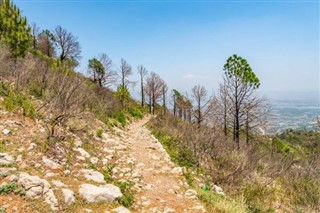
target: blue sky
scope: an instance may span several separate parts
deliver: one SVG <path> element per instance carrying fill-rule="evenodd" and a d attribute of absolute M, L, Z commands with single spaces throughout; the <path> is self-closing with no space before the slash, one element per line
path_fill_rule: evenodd
<path fill-rule="evenodd" d="M 35 22 L 42 29 L 53 29 L 59 24 L 77 36 L 82 47 L 82 61 L 79 70 L 85 73 L 88 59 L 96 56 L 100 53 L 107 53 L 114 62 L 114 70 L 118 67 L 121 58 L 126 59 L 132 66 L 135 73 L 137 65 L 142 64 L 150 71 L 155 71 L 168 83 L 169 87 L 190 92 L 192 86 L 199 84 L 204 85 L 211 92 L 215 92 L 223 74 L 223 66 L 227 58 L 235 53 L 247 59 L 253 70 L 261 80 L 261 93 L 276 92 L 319 92 L 320 79 L 319 72 L 319 1 L 159 1 L 88 1 L 70 1 L 39 0 L 19 1 L 14 1 L 28 18 L 29 23 Z M 136 73 L 131 79 L 138 80 Z M 139 90 L 136 86 L 135 93 Z"/>

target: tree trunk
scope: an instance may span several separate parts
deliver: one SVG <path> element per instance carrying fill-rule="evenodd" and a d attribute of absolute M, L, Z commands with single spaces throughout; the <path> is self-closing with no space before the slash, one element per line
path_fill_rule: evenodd
<path fill-rule="evenodd" d="M 145 99 L 144 96 L 143 79 L 143 77 L 141 74 L 141 105 L 143 109 L 145 100 L 143 99 Z"/>
<path fill-rule="evenodd" d="M 246 117 L 246 144 L 249 145 L 249 113 L 247 110 Z"/>

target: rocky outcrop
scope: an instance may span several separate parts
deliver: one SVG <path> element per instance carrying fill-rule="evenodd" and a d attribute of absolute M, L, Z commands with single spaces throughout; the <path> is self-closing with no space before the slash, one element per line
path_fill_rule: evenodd
<path fill-rule="evenodd" d="M 90 203 L 95 202 L 104 201 L 108 202 L 112 202 L 116 199 L 123 196 L 119 188 L 111 184 L 107 184 L 99 187 L 94 185 L 88 184 L 82 184 L 79 189 L 79 193 L 82 198 L 86 200 L 85 201 Z"/>
<path fill-rule="evenodd" d="M 52 210 L 57 210 L 58 205 L 58 201 L 54 194 L 52 189 L 50 189 L 50 185 L 46 180 L 42 179 L 37 176 L 32 176 L 26 173 L 21 173 L 18 178 L 18 184 L 26 190 L 26 196 L 35 199 L 40 199 L 38 198 L 44 197 L 46 202 L 50 205 Z"/>

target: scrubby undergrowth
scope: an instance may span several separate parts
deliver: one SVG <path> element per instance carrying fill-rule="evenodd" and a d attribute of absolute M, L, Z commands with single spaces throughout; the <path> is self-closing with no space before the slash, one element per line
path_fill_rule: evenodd
<path fill-rule="evenodd" d="M 234 142 L 230 139 L 226 139 L 219 128 L 209 128 L 205 127 L 199 128 L 195 125 L 182 121 L 170 115 L 156 117 L 150 121 L 149 127 L 154 135 L 161 141 L 173 160 L 178 164 L 187 168 L 185 175 L 189 183 L 199 190 L 199 198 L 206 202 L 209 208 L 222 212 L 272 212 L 276 211 L 285 212 L 315 212 L 320 211 L 320 186 L 319 153 L 320 133 L 315 131 L 289 131 L 273 136 L 255 136 L 249 145 L 244 144 L 240 150 L 236 150 Z M 209 185 L 214 183 L 221 186 L 227 194 L 224 198 L 216 194 L 213 190 L 204 190 L 200 188 L 201 184 Z"/>

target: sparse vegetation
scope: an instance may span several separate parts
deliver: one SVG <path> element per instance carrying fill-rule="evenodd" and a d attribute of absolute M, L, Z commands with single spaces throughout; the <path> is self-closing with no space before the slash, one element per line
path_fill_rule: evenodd
<path fill-rule="evenodd" d="M 274 137 L 271 141 L 269 137 L 255 136 L 255 142 L 251 146 L 243 148 L 239 151 L 236 151 L 236 144 L 231 141 L 225 141 L 224 135 L 222 129 L 206 128 L 202 127 L 199 131 L 197 125 L 184 122 L 171 116 L 158 116 L 149 123 L 149 127 L 154 135 L 161 141 L 174 162 L 179 165 L 190 169 L 184 174 L 189 185 L 196 186 L 194 183 L 195 178 L 190 171 L 204 171 L 209 178 L 209 183 L 216 183 L 222 186 L 222 187 L 230 197 L 211 204 L 210 200 L 215 200 L 216 197 L 208 199 L 209 194 L 215 192 L 201 192 L 201 198 L 213 209 L 224 212 L 234 211 L 232 209 L 228 210 L 220 209 L 218 202 L 230 202 L 251 212 L 271 212 L 275 210 L 277 201 L 281 200 L 283 207 L 295 209 L 303 209 L 303 211 L 313 211 L 318 210 L 320 201 L 319 192 L 320 191 L 318 174 L 319 170 L 316 166 L 319 160 L 316 156 L 319 151 L 318 149 L 319 133 L 313 131 L 309 132 L 305 131 L 288 131 Z M 228 206 L 226 203 L 221 206 Z"/>
<path fill-rule="evenodd" d="M 120 198 L 119 201 L 120 204 L 126 207 L 131 207 L 131 206 L 134 202 L 134 191 L 133 193 L 132 188 L 134 184 L 131 182 L 123 182 L 117 181 L 119 182 L 115 182 L 115 185 L 119 187 L 123 195 L 124 196 Z"/>
<path fill-rule="evenodd" d="M 141 65 L 137 69 L 140 76 L 141 104 L 131 98 L 130 89 L 136 83 L 131 80 L 132 66 L 123 58 L 115 71 L 113 61 L 105 54 L 90 58 L 88 62 L 89 77 L 75 71 L 81 60 L 81 47 L 77 37 L 59 25 L 53 30 L 46 29 L 40 30 L 34 23 L 32 29 L 18 7 L 9 0 L 0 0 L 0 83 L 1 109 L 5 110 L 2 116 L 19 116 L 34 122 L 32 127 L 15 124 L 8 125 L 11 132 L 6 140 L 0 140 L 0 152 L 11 152 L 11 146 L 15 146 L 23 158 L 39 158 L 44 155 L 56 156 L 60 162 L 65 163 L 63 169 L 69 169 L 77 158 L 74 153 L 75 144 L 74 139 L 81 139 L 81 146 L 86 152 L 82 153 L 82 166 L 102 173 L 105 181 L 119 187 L 124 195 L 117 202 L 126 207 L 131 207 L 134 203 L 133 182 L 115 180 L 113 172 L 115 164 L 89 159 L 87 151 L 91 158 L 100 156 L 100 143 L 105 136 L 104 132 L 109 130 L 120 137 L 124 135 L 115 127 L 125 127 L 135 119 L 142 119 L 147 110 L 155 116 L 148 125 L 155 137 L 161 141 L 172 161 L 183 168 L 183 173 L 188 184 L 197 190 L 199 198 L 206 204 L 209 211 L 226 212 L 272 212 L 281 211 L 304 212 L 320 212 L 320 133 L 316 131 L 299 131 L 289 130 L 277 135 L 259 135 L 258 131 L 268 122 L 269 106 L 267 100 L 255 94 L 260 85 L 260 80 L 245 59 L 235 54 L 228 58 L 224 66 L 223 82 L 219 86 L 217 96 L 210 95 L 205 87 L 198 85 L 193 87 L 190 94 L 173 89 L 171 94 L 172 98 L 173 113 L 169 113 L 167 94 L 169 88 L 165 81 L 155 72 L 148 73 L 146 68 Z M 12 193 L 22 196 L 27 193 L 15 183 L 0 185 L 0 196 Z M 23 137 L 28 143 L 11 140 L 24 128 L 30 128 L 30 135 Z M 227 196 L 219 196 L 210 186 L 214 184 L 219 184 L 224 190 Z M 36 172 L 43 167 L 33 159 L 29 169 Z M 2 167 L 21 169 L 18 161 L 11 161 Z M 73 119 L 80 121 L 85 125 L 71 125 L 67 122 Z M 32 134 L 38 126 L 44 126 L 40 133 Z M 320 128 L 320 121 L 317 116 L 315 125 Z M 27 149 L 29 142 L 37 145 Z M 90 125 L 98 119 L 97 125 Z M 1 178 L 7 177 L 5 172 Z M 200 183 L 206 187 L 200 188 Z M 6 211 L 0 208 L 0 213 Z M 10 125 L 18 127 L 12 129 Z M 32 206 L 32 209 L 41 208 Z"/>
<path fill-rule="evenodd" d="M 104 132 L 102 129 L 98 129 L 96 132 L 96 136 L 100 138 L 101 138 Z"/>

